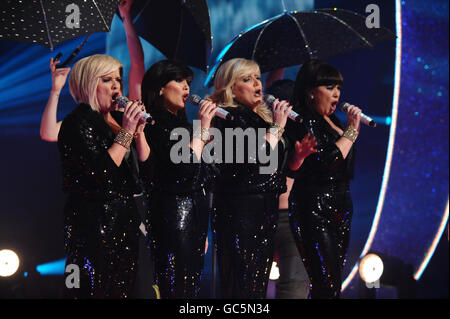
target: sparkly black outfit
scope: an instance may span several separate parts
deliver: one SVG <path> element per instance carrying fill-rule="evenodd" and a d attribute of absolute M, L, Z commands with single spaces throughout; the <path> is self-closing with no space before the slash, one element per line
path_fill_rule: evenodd
<path fill-rule="evenodd" d="M 152 115 L 156 123 L 152 126 L 147 126 L 146 131 L 151 150 L 150 161 L 151 165 L 150 170 L 142 169 L 144 181 L 152 181 L 150 202 L 152 214 L 150 221 L 152 228 L 152 237 L 156 279 L 162 298 L 195 298 L 199 296 L 200 281 L 204 260 L 204 250 L 206 237 L 208 229 L 208 208 L 207 193 L 212 176 L 211 166 L 203 163 L 194 163 L 195 152 L 189 147 L 192 134 L 192 128 L 190 124 L 167 111 L 161 111 Z M 171 157 L 171 150 L 176 143 L 181 143 L 187 152 L 190 163 L 174 163 Z M 169 139 L 174 128 L 185 128 L 190 133 L 183 142 L 179 142 L 179 137 L 174 140 Z"/>
<path fill-rule="evenodd" d="M 345 160 L 335 143 L 341 136 L 317 113 L 305 112 L 303 125 L 291 123 L 287 126 L 287 134 L 294 140 L 300 140 L 309 131 L 317 140 L 318 144 L 317 148 L 318 152 L 307 157 L 300 168 L 290 176 L 296 178 L 289 198 L 291 226 L 307 271 L 310 277 L 312 298 L 339 298 L 341 286 L 341 274 L 345 261 L 349 240 L 350 227 L 353 207 L 349 189 L 349 185 L 353 175 L 353 146 Z M 334 114 L 329 117 L 335 125 L 342 128 L 342 124 Z"/>
<path fill-rule="evenodd" d="M 133 194 L 143 193 L 138 176 L 137 165 L 131 164 L 138 159 L 133 145 L 128 157 L 117 167 L 107 151 L 114 142 L 115 135 L 99 113 L 92 110 L 89 105 L 81 104 L 63 120 L 58 139 L 58 147 L 61 154 L 64 184 L 64 190 L 68 195 L 64 210 L 65 249 L 67 256 L 66 264 L 76 264 L 80 270 L 80 288 L 66 289 L 67 296 L 82 298 L 128 298 L 133 293 L 137 268 L 139 241 L 139 225 L 141 221 Z"/>
<path fill-rule="evenodd" d="M 220 277 L 221 298 L 256 299 L 265 298 L 273 257 L 273 244 L 278 215 L 278 196 L 286 190 L 285 174 L 280 170 L 284 163 L 286 152 L 283 142 L 279 142 L 275 150 L 278 163 L 276 171 L 271 174 L 261 174 L 260 169 L 264 165 L 259 157 L 248 159 L 248 142 L 255 147 L 259 144 L 256 140 L 251 141 L 246 138 L 246 143 L 240 146 L 235 140 L 232 148 L 234 152 L 233 163 L 223 163 L 217 166 L 220 170 L 220 175 L 215 186 L 214 193 L 212 224 L 217 252 Z M 222 157 L 226 157 L 225 139 L 225 128 L 241 128 L 245 130 L 249 128 L 263 128 L 264 134 L 270 125 L 248 107 L 240 105 L 236 107 L 230 107 L 224 108 L 233 115 L 234 120 L 225 120 L 216 117 L 213 125 L 221 131 L 223 143 Z M 236 153 L 244 153 L 244 163 L 236 162 Z M 268 151 L 271 145 L 263 138 L 258 147 L 265 147 Z"/>

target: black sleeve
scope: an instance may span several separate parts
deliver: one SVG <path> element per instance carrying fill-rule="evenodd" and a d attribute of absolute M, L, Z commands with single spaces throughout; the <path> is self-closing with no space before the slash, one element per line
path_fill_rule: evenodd
<path fill-rule="evenodd" d="M 205 186 L 205 184 L 211 178 L 208 166 L 200 160 L 190 146 L 190 142 L 192 137 L 192 130 L 187 128 L 184 130 L 189 135 L 177 135 L 174 131 L 170 131 L 159 125 L 154 125 L 146 132 L 151 151 L 149 159 L 144 165 L 148 169 L 153 172 L 153 177 L 146 176 L 143 178 L 152 178 L 157 174 L 161 173 L 160 176 L 163 176 L 166 187 L 177 189 L 182 188 L 186 189 L 197 190 Z"/>
<path fill-rule="evenodd" d="M 344 160 L 343 156 L 340 150 L 335 143 L 334 139 L 329 139 L 325 137 L 326 135 L 321 132 L 319 126 L 312 126 L 311 131 L 312 135 L 316 138 L 318 144 L 316 148 L 319 152 L 312 154 L 305 159 L 308 163 L 312 165 L 318 170 L 322 172 L 327 172 L 335 170 L 338 166 L 343 164 Z"/>
<path fill-rule="evenodd" d="M 62 124 L 58 140 L 58 146 L 61 156 L 64 175 L 64 187 L 81 193 L 107 194 L 116 187 L 117 180 L 121 175 L 119 172 L 122 165 L 118 167 L 112 159 L 108 151 L 110 145 L 99 137 L 94 127 L 81 121 L 77 121 L 74 117 L 67 117 Z"/>

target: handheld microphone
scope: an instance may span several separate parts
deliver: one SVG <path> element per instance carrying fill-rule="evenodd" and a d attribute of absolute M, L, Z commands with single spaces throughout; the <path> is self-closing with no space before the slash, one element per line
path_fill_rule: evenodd
<path fill-rule="evenodd" d="M 115 99 L 115 100 L 117 104 L 118 108 L 125 108 L 129 100 L 127 97 L 123 96 L 120 96 Z M 144 120 L 151 125 L 155 124 L 155 122 L 152 117 L 149 113 L 144 112 L 142 115 L 142 119 Z"/>
<path fill-rule="evenodd" d="M 218 107 L 216 111 L 215 116 L 218 116 L 226 120 L 232 120 L 233 118 L 233 116 L 227 111 L 220 107 Z M 200 97 L 200 96 L 194 94 L 190 95 L 189 100 L 191 104 L 198 106 L 205 100 Z"/>
<path fill-rule="evenodd" d="M 271 109 L 276 98 L 272 95 L 268 94 L 265 94 L 263 97 L 264 102 L 265 102 Z M 292 110 L 291 110 L 289 114 L 289 118 L 294 121 L 302 124 L 303 120 L 299 114 Z"/>
<path fill-rule="evenodd" d="M 361 113 L 361 122 L 371 127 L 376 127 L 377 125 L 377 123 L 371 118 L 363 113 Z M 347 103 L 348 102 L 344 102 L 339 106 L 341 106 L 341 110 L 346 113 L 347 113 L 348 109 L 351 104 Z"/>

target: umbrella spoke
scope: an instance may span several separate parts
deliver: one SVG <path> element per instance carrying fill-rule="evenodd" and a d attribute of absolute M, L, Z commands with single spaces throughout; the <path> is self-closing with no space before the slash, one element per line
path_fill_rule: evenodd
<path fill-rule="evenodd" d="M 225 48 L 219 55 L 206 80 L 204 85 L 210 85 L 216 71 L 221 64 L 228 60 L 238 57 L 255 60 L 259 65 L 262 73 L 285 67 L 302 64 L 309 59 L 323 59 L 346 52 L 363 48 L 371 47 L 382 41 L 395 39 L 395 34 L 386 28 L 368 29 L 366 25 L 366 17 L 352 11 L 336 9 L 319 9 L 308 11 L 286 11 L 279 15 L 264 21 L 243 31 L 230 43 Z"/>
<path fill-rule="evenodd" d="M 108 31 L 109 33 L 110 31 L 110 29 L 104 18 L 102 13 L 98 7 L 98 6 L 95 0 L 92 0 L 92 1 L 96 8 L 99 14 L 102 19 L 105 26 Z"/>
<path fill-rule="evenodd" d="M 337 21 L 346 27 L 355 34 L 364 42 L 370 47 L 373 47 L 373 45 L 362 35 L 349 25 L 345 22 L 337 17 L 331 14 L 321 11 L 316 11 L 317 13 L 325 15 Z"/>
<path fill-rule="evenodd" d="M 75 0 L 0 0 L 0 39 L 7 39 L 32 43 L 41 45 L 49 48 L 52 50 L 61 43 L 70 39 L 98 32 L 106 32 L 110 31 L 110 25 L 120 0 L 95 0 L 89 1 Z M 70 12 L 69 16 L 64 14 Z"/>
<path fill-rule="evenodd" d="M 290 14 L 292 13 L 287 13 L 289 17 L 291 17 L 294 22 L 296 25 L 304 41 L 305 45 L 306 46 L 304 46 L 307 52 L 307 56 L 312 57 L 313 57 L 313 53 L 308 40 L 305 34 L 303 29 L 300 25 L 298 21 L 295 17 Z"/>
<path fill-rule="evenodd" d="M 52 51 L 53 49 L 53 45 L 52 40 L 51 38 L 49 29 L 46 14 L 45 9 L 43 4 L 43 0 L 40 0 L 40 3 L 43 14 L 45 26 L 46 26 L 46 30 L 49 42 L 50 48 Z"/>
<path fill-rule="evenodd" d="M 144 4 L 139 12 L 138 12 L 133 20 L 133 24 L 134 24 L 138 21 L 141 16 L 143 12 L 152 0 L 147 0 L 145 4 Z"/>
<path fill-rule="evenodd" d="M 266 24 L 262 29 L 258 35 L 258 36 L 255 43 L 254 47 L 253 47 L 251 59 L 254 60 L 255 55 L 257 46 L 258 46 L 260 39 L 265 30 L 267 29 L 269 25 L 273 23 L 276 20 L 274 19 L 273 19 L 267 23 Z"/>

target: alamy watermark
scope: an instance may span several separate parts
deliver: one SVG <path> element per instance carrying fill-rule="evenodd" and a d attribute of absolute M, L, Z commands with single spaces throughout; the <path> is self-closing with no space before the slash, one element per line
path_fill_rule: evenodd
<path fill-rule="evenodd" d="M 203 163 L 209 164 L 232 163 L 238 164 L 245 163 L 263 164 L 259 167 L 260 174 L 272 174 L 278 169 L 278 152 L 276 148 L 272 149 L 266 140 L 267 129 L 263 128 L 248 128 L 244 130 L 241 128 L 225 128 L 224 137 L 218 128 L 210 128 L 209 131 L 212 140 L 204 146 L 201 158 Z M 173 145 L 170 151 L 170 159 L 174 164 L 185 163 L 200 163 L 200 159 L 195 156 L 191 156 L 190 142 L 191 138 L 189 130 L 183 127 L 179 127 L 172 130 L 170 136 L 170 140 L 180 140 Z M 193 120 L 193 127 L 194 132 L 200 129 L 200 120 Z"/>
<path fill-rule="evenodd" d="M 66 278 L 65 282 L 66 288 L 71 289 L 76 288 L 80 288 L 80 270 L 78 265 L 74 264 L 68 264 L 65 269 L 65 273 L 69 273 Z"/>
<path fill-rule="evenodd" d="M 67 5 L 66 8 L 65 12 L 70 14 L 66 17 L 65 23 L 67 28 L 73 29 L 76 28 L 80 28 L 80 9 L 78 5 L 72 3 L 72 4 Z"/>
<path fill-rule="evenodd" d="M 366 13 L 370 13 L 366 18 L 366 27 L 370 29 L 375 28 L 380 28 L 380 9 L 378 5 L 374 4 L 369 4 L 366 8 Z"/>
<path fill-rule="evenodd" d="M 380 281 L 378 280 L 374 282 L 365 282 L 366 287 L 369 289 L 371 289 L 376 288 L 376 289 L 380 288 Z"/>

